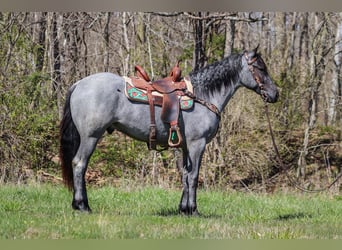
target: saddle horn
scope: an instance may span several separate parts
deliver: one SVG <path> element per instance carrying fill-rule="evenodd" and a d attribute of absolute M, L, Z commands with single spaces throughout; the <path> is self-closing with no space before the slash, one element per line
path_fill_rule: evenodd
<path fill-rule="evenodd" d="M 178 60 L 176 64 L 171 71 L 170 74 L 169 74 L 173 81 L 174 82 L 178 82 L 180 80 L 182 71 L 181 70 L 179 66 L 180 60 Z"/>

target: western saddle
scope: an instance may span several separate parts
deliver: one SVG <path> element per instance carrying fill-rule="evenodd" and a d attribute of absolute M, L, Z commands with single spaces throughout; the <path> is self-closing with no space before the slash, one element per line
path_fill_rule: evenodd
<path fill-rule="evenodd" d="M 135 75 L 125 79 L 129 79 L 131 84 L 136 89 L 145 91 L 147 97 L 145 100 L 149 103 L 150 111 L 150 127 L 148 147 L 150 149 L 156 149 L 156 133 L 155 110 L 155 105 L 158 105 L 162 107 L 161 116 L 162 121 L 170 124 L 168 139 L 168 145 L 171 147 L 177 147 L 181 145 L 183 139 L 182 134 L 178 125 L 178 121 L 180 109 L 180 100 L 182 96 L 187 96 L 189 92 L 185 81 L 181 77 L 181 70 L 179 66 L 179 62 L 178 61 L 171 71 L 168 77 L 154 81 L 151 81 L 147 73 L 141 66 L 137 65 L 135 67 Z M 190 97 L 189 100 L 193 103 Z"/>

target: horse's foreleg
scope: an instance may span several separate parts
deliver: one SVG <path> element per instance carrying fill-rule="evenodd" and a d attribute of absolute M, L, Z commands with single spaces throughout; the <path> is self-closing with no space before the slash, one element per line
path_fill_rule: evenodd
<path fill-rule="evenodd" d="M 88 202 L 85 179 L 85 175 L 90 157 L 94 150 L 95 149 L 98 138 L 81 138 L 81 143 L 77 153 L 73 161 L 74 165 L 73 169 L 74 189 L 73 197 L 72 206 L 75 210 L 78 210 L 86 212 L 91 212 Z"/>
<path fill-rule="evenodd" d="M 183 160 L 184 164 L 183 175 L 182 182 L 183 180 L 183 191 L 181 201 L 179 207 L 180 212 L 185 214 L 192 215 L 198 215 L 197 204 L 197 191 L 199 171 L 202 157 L 204 152 L 205 146 L 205 142 L 198 142 L 189 146 L 189 150 L 183 153 Z"/>

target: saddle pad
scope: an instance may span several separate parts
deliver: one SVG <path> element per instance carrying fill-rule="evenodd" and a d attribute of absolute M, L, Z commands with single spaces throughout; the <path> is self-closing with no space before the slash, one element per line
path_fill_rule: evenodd
<path fill-rule="evenodd" d="M 145 103 L 148 103 L 148 100 L 147 91 L 140 89 L 136 88 L 132 83 L 132 80 L 128 77 L 123 77 L 125 80 L 125 94 L 129 100 Z M 193 99 L 187 96 L 182 96 L 180 102 L 180 106 L 182 110 L 186 110 L 192 108 L 192 107 L 194 103 Z M 162 101 L 163 95 L 156 91 L 153 91 L 152 94 L 155 98 L 156 99 L 155 103 L 160 106 L 162 105 Z M 191 85 L 191 81 L 185 80 L 185 81 L 189 90 L 192 91 L 192 85 L 190 88 L 189 85 Z"/>

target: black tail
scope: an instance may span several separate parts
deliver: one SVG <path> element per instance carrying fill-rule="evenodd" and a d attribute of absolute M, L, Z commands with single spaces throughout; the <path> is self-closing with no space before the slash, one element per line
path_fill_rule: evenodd
<path fill-rule="evenodd" d="M 61 162 L 62 174 L 63 180 L 65 185 L 71 190 L 73 189 L 73 172 L 72 161 L 77 152 L 78 148 L 80 144 L 80 136 L 74 123 L 72 119 L 70 107 L 70 99 L 76 85 L 75 85 L 70 88 L 67 94 L 62 120 L 60 124 L 60 149 L 59 154 Z"/>

